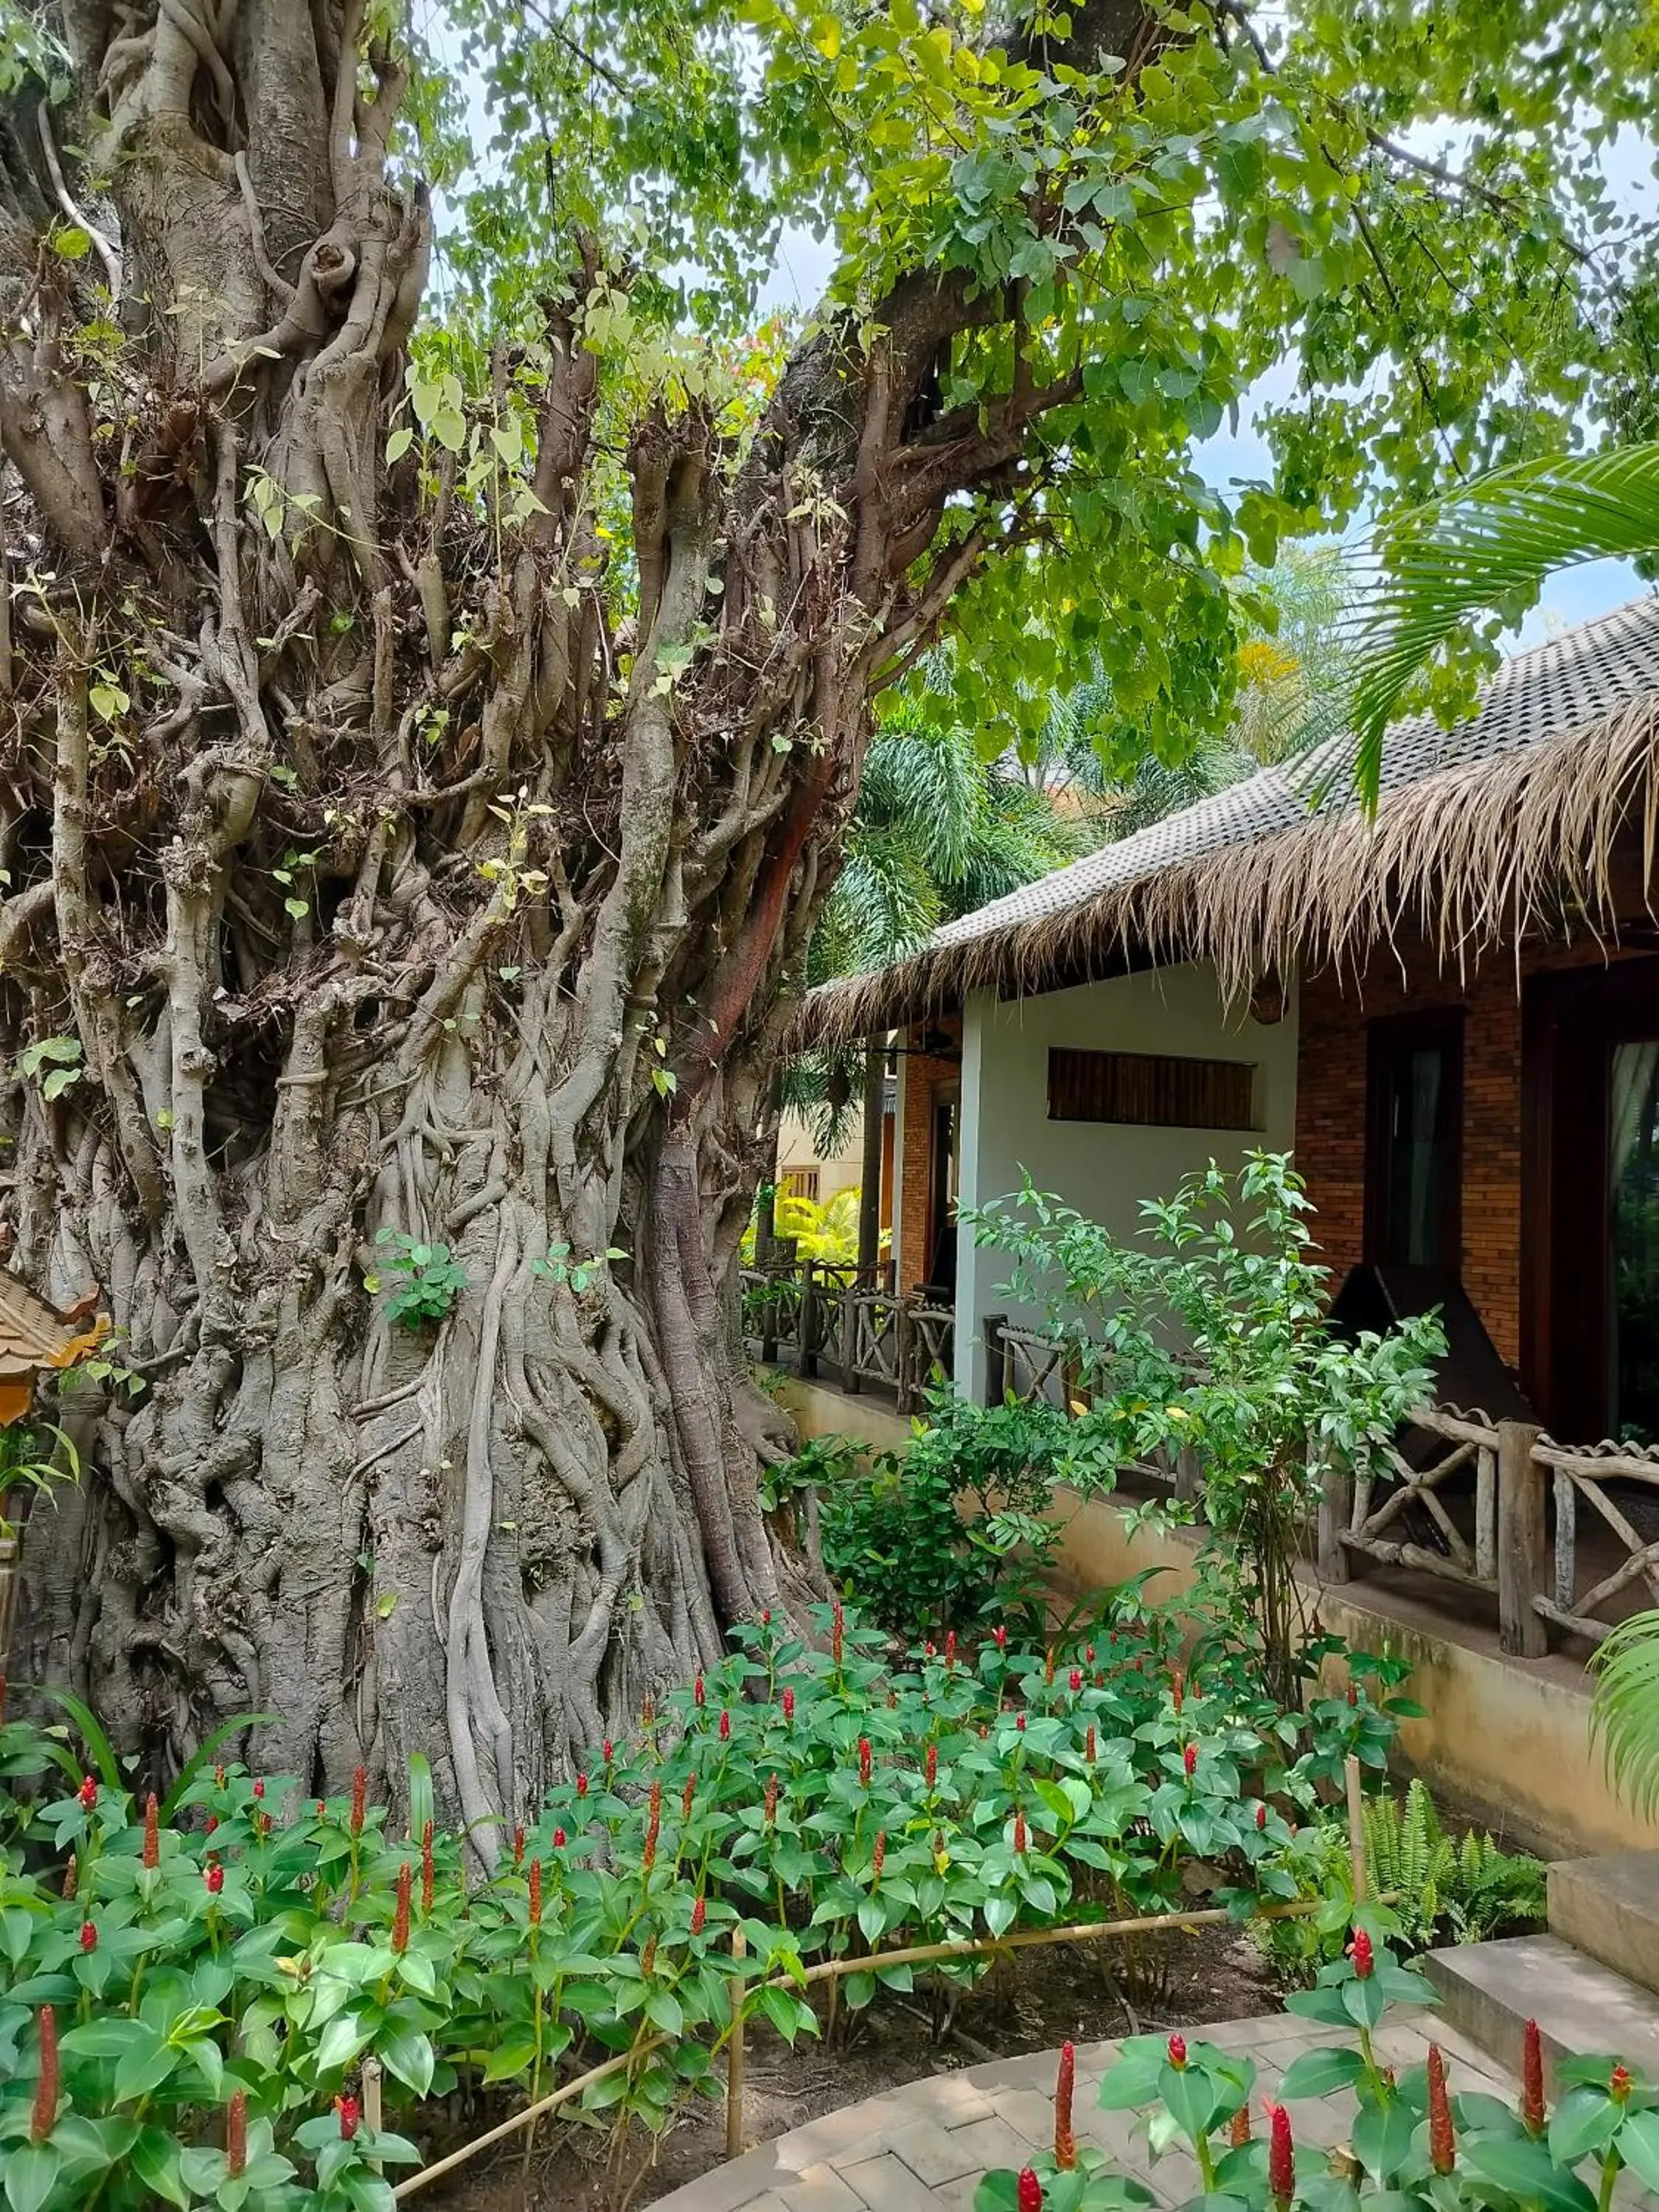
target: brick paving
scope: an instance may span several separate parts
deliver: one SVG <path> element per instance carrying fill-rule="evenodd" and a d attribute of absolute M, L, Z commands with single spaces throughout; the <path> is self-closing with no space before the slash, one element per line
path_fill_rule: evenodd
<path fill-rule="evenodd" d="M 1052 2142 L 1052 2093 L 1057 2054 L 1050 2052 L 927 2077 L 819 2118 L 757 2148 L 659 2200 L 653 2212 L 969 2212 L 977 2183 L 988 2168 L 1020 2166 Z M 1094 2092 L 1118 2053 L 1115 2041 L 1079 2046 L 1075 2124 L 1079 2142 L 1097 2144 L 1121 2167 L 1145 2179 L 1164 2207 L 1180 2205 L 1200 2191 L 1196 2166 L 1184 2152 L 1150 2163 L 1143 2135 L 1132 2133 L 1133 2114 L 1101 2112 Z M 1380 2055 L 1401 2070 L 1424 2059 L 1431 2036 L 1446 2053 L 1452 2091 L 1510 2094 L 1515 2086 L 1477 2049 L 1429 2013 L 1406 2012 L 1387 2021 L 1376 2036 Z M 1193 2030 L 1190 2039 L 1251 2054 L 1259 2067 L 1256 2099 L 1275 2095 L 1283 2070 L 1303 2051 L 1350 2040 L 1343 2033 L 1285 2014 Z M 1333 2148 L 1346 2139 L 1353 2100 L 1345 2094 L 1291 2104 L 1295 2133 L 1306 2144 Z"/>

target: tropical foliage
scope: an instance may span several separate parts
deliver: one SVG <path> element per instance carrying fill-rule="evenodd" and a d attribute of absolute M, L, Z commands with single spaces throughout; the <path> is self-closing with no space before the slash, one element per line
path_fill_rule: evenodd
<path fill-rule="evenodd" d="M 437 2099 L 526 2100 L 584 2075 L 583 2117 L 611 2130 L 619 2176 L 631 2124 L 658 2132 L 684 2100 L 714 2087 L 713 2063 L 740 2011 L 793 2039 L 915 1984 L 913 1966 L 881 1965 L 882 1951 L 1085 1918 L 1177 1910 L 1192 1863 L 1224 1867 L 1240 1911 L 1294 1889 L 1280 1864 L 1292 1831 L 1352 1751 L 1379 1768 L 1395 1729 L 1387 1699 L 1277 1708 L 1224 1651 L 1180 1671 L 1174 1627 L 1117 1625 L 1109 1601 L 1098 1624 L 1046 1650 L 996 1625 L 973 1647 L 952 1637 L 902 1656 L 838 1605 L 817 1615 L 817 1650 L 765 1620 L 740 1631 L 730 1658 L 639 1717 L 624 1741 L 598 1744 L 481 1878 L 476 1841 L 436 1826 L 425 1764 L 411 1771 L 406 1829 L 356 1784 L 313 1802 L 295 1781 L 198 1758 L 163 1804 L 135 1802 L 92 1716 L 72 1710 L 94 1763 L 84 1773 L 62 1730 L 0 1723 L 0 2170 L 11 2212 L 170 2205 L 241 2212 L 383 2212 L 391 2197 L 383 2169 L 416 2160 Z M 370 2057 L 380 2065 L 390 2130 L 366 2124 L 361 2071 Z M 822 2021 L 806 1998 L 834 1961 L 839 1996 Z M 971 1985 L 989 1956 L 940 1962 L 937 1973 Z"/>

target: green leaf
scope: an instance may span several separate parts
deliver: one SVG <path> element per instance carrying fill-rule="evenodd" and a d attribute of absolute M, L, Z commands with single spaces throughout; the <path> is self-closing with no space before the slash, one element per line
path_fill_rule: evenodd
<path fill-rule="evenodd" d="M 4 2157 L 4 2181 L 6 2198 L 12 2212 L 40 2212 L 52 2195 L 59 2172 L 60 2160 L 58 2149 L 49 2142 L 40 2144 L 25 2142 L 11 2149 Z"/>
<path fill-rule="evenodd" d="M 1621 2108 L 1601 2089 L 1588 2086 L 1573 2088 L 1557 2106 L 1548 2123 L 1549 2154 L 1561 2166 L 1571 2167 L 1589 2152 L 1602 2150 L 1616 2133 L 1622 2117 Z"/>
<path fill-rule="evenodd" d="M 387 439 L 385 449 L 385 459 L 388 465 L 393 464 L 407 452 L 413 441 L 414 434 L 413 428 L 404 424 L 393 431 Z"/>
<path fill-rule="evenodd" d="M 1316 2049 L 1299 2053 L 1286 2070 L 1279 2087 L 1279 2096 L 1287 2102 L 1299 2098 L 1322 2098 L 1338 2089 L 1350 2087 L 1364 2075 L 1364 2065 L 1358 2051 L 1343 2048 Z"/>
<path fill-rule="evenodd" d="M 1650 2109 L 1632 2113 L 1621 2128 L 1616 2139 L 1619 2151 L 1625 2162 L 1646 2188 L 1659 2194 L 1659 2112 Z"/>
<path fill-rule="evenodd" d="M 431 2086 L 435 2063 L 433 2047 L 428 2037 L 412 2029 L 399 2027 L 376 2034 L 374 2049 L 384 2067 L 412 2090 L 417 2098 L 424 2098 Z"/>
<path fill-rule="evenodd" d="M 1366 2104 L 1355 2114 L 1351 2142 L 1356 2157 L 1375 2179 L 1384 2183 L 1397 2174 L 1412 2154 L 1416 2122 L 1412 2110 L 1396 2099 L 1384 2105 Z"/>
<path fill-rule="evenodd" d="M 1544 2145 L 1523 2136 L 1507 2137 L 1476 2137 L 1464 2141 L 1460 2147 L 1461 2165 L 1525 2205 L 1542 2207 L 1544 2212 L 1595 2212 L 1595 2198 L 1579 2179 L 1557 2164 Z"/>
<path fill-rule="evenodd" d="M 132 2023 L 135 2031 L 117 2064 L 112 2087 L 113 2098 L 120 2104 L 150 2095 L 172 2073 L 179 2054 L 153 2028 L 142 2021 Z"/>
<path fill-rule="evenodd" d="M 179 2147 L 176 2138 L 162 2128 L 149 2125 L 143 2128 L 129 2154 L 135 2172 L 145 2187 L 183 2212 L 188 2212 L 191 2198 L 180 2173 Z"/>
<path fill-rule="evenodd" d="M 90 233 L 82 226 L 76 224 L 65 224 L 58 227 L 52 232 L 51 241 L 54 252 L 65 260 L 76 261 L 84 258 L 91 249 L 93 241 Z"/>

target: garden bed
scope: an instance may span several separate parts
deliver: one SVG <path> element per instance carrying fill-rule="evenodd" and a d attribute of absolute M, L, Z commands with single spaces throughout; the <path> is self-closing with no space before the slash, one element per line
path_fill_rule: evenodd
<path fill-rule="evenodd" d="M 1207 1929 L 1139 1938 L 1139 1975 L 1127 1999 L 1115 1991 L 1108 1971 L 1121 1964 L 1118 1946 L 1063 1946 L 1019 1954 L 965 2005 L 959 2023 L 966 2039 L 933 2045 L 925 2021 L 889 2002 L 861 2015 L 854 2040 L 834 2051 L 805 2039 L 791 2050 L 768 2030 L 755 2030 L 747 2057 L 744 2110 L 745 2148 L 779 2136 L 812 2119 L 919 2078 L 999 2057 L 1018 2056 L 1131 2032 L 1188 2027 L 1272 2010 L 1284 1986 L 1249 1935 Z M 604 2145 L 596 2134 L 587 2148 L 568 2126 L 538 2144 L 526 2167 L 523 2146 L 510 2142 L 480 2161 L 477 2171 L 420 2193 L 412 2202 L 429 2212 L 613 2212 L 621 2197 L 607 2194 Z M 667 2129 L 658 2160 L 628 2200 L 631 2208 L 648 2205 L 719 2165 L 724 2157 L 724 2107 L 712 2102 L 680 2115 Z"/>

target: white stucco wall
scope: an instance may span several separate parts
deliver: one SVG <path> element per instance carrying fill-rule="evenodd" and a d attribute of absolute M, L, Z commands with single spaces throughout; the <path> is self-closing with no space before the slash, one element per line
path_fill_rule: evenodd
<path fill-rule="evenodd" d="M 1255 1023 L 1243 1008 L 1225 1012 L 1208 963 L 1185 965 L 1006 1003 L 989 992 L 970 995 L 965 1011 L 959 1177 L 961 1203 L 976 1206 L 1018 1191 L 1025 1175 L 1127 1241 L 1140 1227 L 1139 1200 L 1168 1195 L 1184 1175 L 1214 1158 L 1224 1168 L 1237 1167 L 1251 1149 L 1289 1150 L 1293 1144 L 1297 1029 L 1296 990 L 1287 990 L 1285 1018 L 1269 1027 Z M 1248 1060 L 1256 1067 L 1253 1133 L 1049 1121 L 1047 1116 L 1048 1052 L 1052 1046 Z M 981 1322 L 988 1311 L 1033 1319 L 999 1289 L 1009 1273 L 1005 1255 L 977 1249 L 965 1230 L 958 1237 L 956 1380 L 976 1401 L 982 1396 L 986 1366 Z"/>
<path fill-rule="evenodd" d="M 819 1171 L 818 1202 L 824 1203 L 844 1188 L 860 1184 L 862 1167 L 862 1113 L 855 1108 L 848 1114 L 843 1141 L 838 1150 L 829 1154 L 820 1151 L 810 1121 L 791 1109 L 781 1115 L 779 1127 L 779 1163 L 781 1176 L 791 1169 L 817 1167 Z"/>

